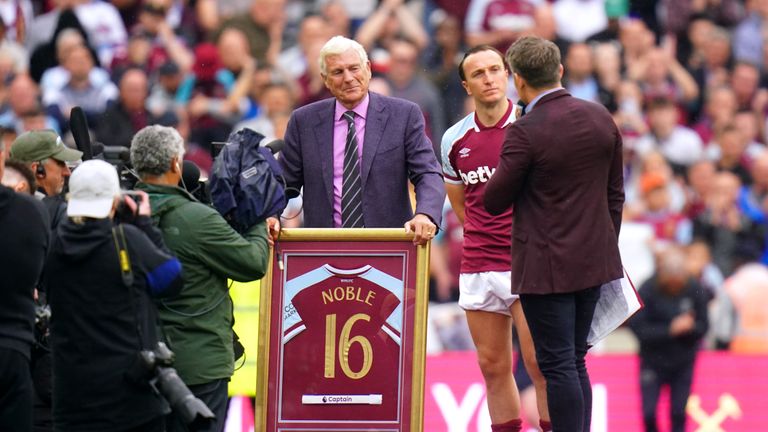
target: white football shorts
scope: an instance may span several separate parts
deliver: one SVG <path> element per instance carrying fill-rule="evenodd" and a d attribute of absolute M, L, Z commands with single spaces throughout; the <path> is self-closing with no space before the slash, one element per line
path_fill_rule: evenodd
<path fill-rule="evenodd" d="M 502 272 L 496 271 L 488 271 L 490 272 L 468 273 L 464 273 L 460 274 L 459 285 L 460 290 L 459 305 L 462 309 L 499 313 L 507 315 L 511 315 L 510 310 L 511 306 L 520 296 L 511 293 L 511 271 Z"/>

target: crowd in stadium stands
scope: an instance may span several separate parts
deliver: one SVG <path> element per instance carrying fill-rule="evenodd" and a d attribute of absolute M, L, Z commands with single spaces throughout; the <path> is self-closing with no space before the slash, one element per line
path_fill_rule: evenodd
<path fill-rule="evenodd" d="M 621 242 L 625 265 L 639 287 L 654 274 L 654 259 L 665 247 L 684 249 L 687 272 L 708 290 L 711 317 L 710 347 L 768 352 L 767 311 L 757 307 L 768 295 L 768 232 L 768 43 L 768 0 L 211 0 L 0 0 L 0 129 L 8 152 L 14 137 L 28 130 L 49 128 L 59 133 L 70 146 L 74 146 L 68 122 L 72 106 L 82 106 L 96 142 L 128 147 L 135 132 L 150 124 L 176 127 L 187 144 L 187 157 L 206 171 L 211 168 L 211 142 L 224 141 L 231 132 L 247 126 L 272 139 L 282 138 L 293 109 L 330 96 L 319 73 L 318 49 L 334 34 L 355 38 L 367 49 L 372 63 L 371 91 L 410 100 L 421 106 L 429 135 L 439 156 L 439 143 L 446 128 L 473 110 L 456 70 L 464 51 L 477 44 L 490 44 L 503 51 L 521 35 L 534 34 L 554 41 L 561 49 L 565 70 L 563 85 L 572 95 L 605 105 L 624 135 L 626 203 Z M 444 225 L 433 249 L 431 299 L 437 304 L 456 300 L 462 227 L 447 209 Z M 467 347 L 450 334 L 445 346 Z M 283 226 L 301 225 L 298 217 Z"/>

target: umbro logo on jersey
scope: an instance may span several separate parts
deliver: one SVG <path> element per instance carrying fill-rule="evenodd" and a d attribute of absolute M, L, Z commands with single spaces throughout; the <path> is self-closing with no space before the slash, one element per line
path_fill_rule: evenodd
<path fill-rule="evenodd" d="M 458 151 L 460 157 L 465 158 L 463 157 L 468 157 L 470 152 L 470 149 L 466 147 L 465 147 Z"/>
<path fill-rule="evenodd" d="M 470 171 L 466 173 L 459 171 L 460 176 L 462 180 L 465 184 L 471 184 L 484 183 L 490 180 L 491 177 L 495 171 L 495 168 L 491 168 L 487 166 L 479 167 L 475 170 Z"/>

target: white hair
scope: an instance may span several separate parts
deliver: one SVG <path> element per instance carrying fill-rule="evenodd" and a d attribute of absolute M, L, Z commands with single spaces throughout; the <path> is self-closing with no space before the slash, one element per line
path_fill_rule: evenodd
<path fill-rule="evenodd" d="M 363 66 L 368 62 L 368 56 L 363 46 L 356 41 L 342 36 L 334 36 L 324 44 L 319 53 L 319 63 L 321 73 L 324 77 L 327 73 L 326 57 L 334 55 L 340 55 L 351 49 L 358 53 L 360 60 L 360 65 Z"/>

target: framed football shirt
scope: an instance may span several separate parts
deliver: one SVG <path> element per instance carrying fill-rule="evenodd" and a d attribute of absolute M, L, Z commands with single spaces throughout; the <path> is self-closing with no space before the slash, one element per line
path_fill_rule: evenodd
<path fill-rule="evenodd" d="M 270 270 L 263 284 L 262 305 L 270 305 L 261 314 L 257 393 L 257 421 L 264 431 L 376 431 L 399 432 L 422 431 L 426 318 L 429 246 L 417 247 L 402 229 L 287 229 L 282 231 L 273 253 Z"/>

